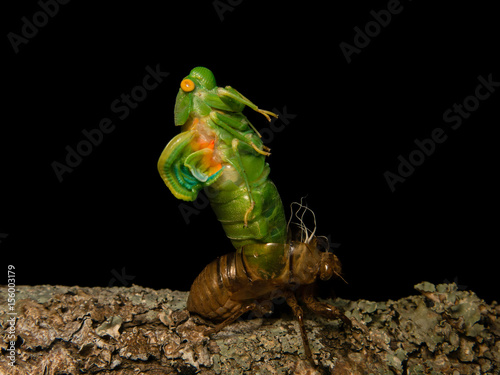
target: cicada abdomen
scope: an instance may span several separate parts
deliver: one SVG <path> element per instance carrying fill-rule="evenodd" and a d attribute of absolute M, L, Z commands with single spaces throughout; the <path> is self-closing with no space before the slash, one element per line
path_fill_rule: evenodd
<path fill-rule="evenodd" d="M 266 163 L 260 177 L 249 183 L 254 202 L 252 210 L 245 224 L 245 216 L 250 204 L 247 188 L 237 173 L 233 173 L 231 165 L 225 168 L 223 176 L 210 186 L 209 198 L 211 206 L 222 225 L 226 234 L 236 249 L 240 249 L 242 246 L 253 243 L 284 243 L 286 239 L 286 222 L 282 203 L 277 189 L 273 182 L 268 178 L 269 168 Z"/>

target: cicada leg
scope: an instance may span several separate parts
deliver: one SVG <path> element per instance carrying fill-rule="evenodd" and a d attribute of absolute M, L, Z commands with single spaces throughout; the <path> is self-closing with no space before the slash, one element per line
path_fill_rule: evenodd
<path fill-rule="evenodd" d="M 230 117 L 215 111 L 210 112 L 210 120 L 212 120 L 214 124 L 222 128 L 226 131 L 231 134 L 233 138 L 238 140 L 249 145 L 258 153 L 266 156 L 270 155 L 268 147 L 262 146 L 263 149 L 261 149 L 253 142 L 244 136 L 241 132 L 241 122 Z M 260 137 L 260 134 L 252 127 Z M 252 125 L 249 122 L 248 125 Z"/>
<path fill-rule="evenodd" d="M 216 333 L 220 331 L 224 328 L 232 323 L 236 320 L 242 315 L 247 312 L 255 309 L 257 306 L 255 302 L 253 302 L 248 304 L 242 305 L 242 307 L 225 320 L 214 327 L 209 329 L 205 332 L 205 335 L 211 335 Z"/>
<path fill-rule="evenodd" d="M 220 87 L 216 90 L 219 96 L 224 96 L 229 97 L 247 106 L 257 112 L 265 116 L 268 121 L 271 121 L 270 116 L 277 118 L 279 116 L 274 113 L 275 112 L 259 109 L 257 106 L 235 89 L 229 86 L 225 88 Z"/>
<path fill-rule="evenodd" d="M 270 156 L 271 154 L 270 152 L 259 149 L 253 142 L 250 142 L 250 144 L 255 151 L 262 155 L 266 156 Z M 271 149 L 266 146 L 263 146 L 263 149 L 268 150 L 270 150 Z"/>
<path fill-rule="evenodd" d="M 250 206 L 245 213 L 244 218 L 244 227 L 247 227 L 248 225 L 248 218 L 251 212 L 252 212 L 255 205 L 255 200 L 254 202 L 252 198 L 251 200 L 251 204 Z"/>
<path fill-rule="evenodd" d="M 245 213 L 244 218 L 244 227 L 248 227 L 248 219 L 250 214 L 253 210 L 255 206 L 255 202 L 252 193 L 247 176 L 244 170 L 240 155 L 238 150 L 239 140 L 237 139 L 233 139 L 232 144 L 232 148 L 237 160 L 237 166 L 234 162 L 233 165 L 238 171 L 243 180 L 248 193 L 249 198 L 250 202 L 250 206 Z"/>
<path fill-rule="evenodd" d="M 310 348 L 308 339 L 303 320 L 303 310 L 299 305 L 297 300 L 295 296 L 290 290 L 285 293 L 286 302 L 291 308 L 298 321 L 305 352 L 306 357 L 313 366 L 315 366 Z"/>
<path fill-rule="evenodd" d="M 323 302 L 318 301 L 314 296 L 314 287 L 311 283 L 311 285 L 307 285 L 301 288 L 300 293 L 300 297 L 309 309 L 315 313 L 329 319 L 341 319 L 348 328 L 352 328 L 352 323 L 350 319 L 346 317 L 344 313 L 341 310 L 334 306 Z"/>

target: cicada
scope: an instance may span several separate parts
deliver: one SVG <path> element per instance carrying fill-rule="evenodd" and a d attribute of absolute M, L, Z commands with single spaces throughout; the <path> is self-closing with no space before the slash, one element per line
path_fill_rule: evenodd
<path fill-rule="evenodd" d="M 298 319 L 307 358 L 313 361 L 303 322 L 303 312 L 296 298 L 297 294 L 312 311 L 330 318 L 339 318 L 350 325 L 350 320 L 335 307 L 318 301 L 313 296 L 313 287 L 317 279 L 328 280 L 334 275 L 340 276 L 341 267 L 337 257 L 322 246 L 320 238 L 315 236 L 315 230 L 309 231 L 302 221 L 303 214 L 294 216 L 298 218 L 298 238 L 291 238 L 290 223 L 286 222 L 282 203 L 276 187 L 269 178 L 270 169 L 265 160 L 270 150 L 263 144 L 258 132 L 242 112 L 244 108 L 248 107 L 260 113 L 270 120 L 270 116 L 276 116 L 273 112 L 262 110 L 231 86 L 218 87 L 211 71 L 203 67 L 196 67 L 182 80 L 175 104 L 174 115 L 175 125 L 181 126 L 181 132 L 170 141 L 162 153 L 158 162 L 158 169 L 162 178 L 176 198 L 188 201 L 195 200 L 200 190 L 210 188 L 209 198 L 211 205 L 236 251 L 223 256 L 211 263 L 201 272 L 192 285 L 187 304 L 187 309 L 208 319 L 221 322 L 209 332 L 216 332 L 232 322 L 246 312 L 260 308 L 262 301 L 268 300 L 278 292 L 283 295 Z"/>
<path fill-rule="evenodd" d="M 272 112 L 260 109 L 248 99 L 230 86 L 218 87 L 213 74 L 208 68 L 196 67 L 181 82 L 174 109 L 175 126 L 181 126 L 181 133 L 174 137 L 165 148 L 158 161 L 158 170 L 165 183 L 176 198 L 187 201 L 194 201 L 201 189 L 210 187 L 209 201 L 228 237 L 237 249 L 249 243 L 284 243 L 286 239 L 286 224 L 282 202 L 276 187 L 269 178 L 270 169 L 264 158 L 269 155 L 269 150 L 263 143 L 258 132 L 242 112 L 244 108 L 248 107 L 260 113 L 270 120 L 270 116 L 277 116 Z"/>

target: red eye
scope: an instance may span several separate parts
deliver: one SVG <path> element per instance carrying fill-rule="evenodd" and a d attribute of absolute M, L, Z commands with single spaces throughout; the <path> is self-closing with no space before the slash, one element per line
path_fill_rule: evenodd
<path fill-rule="evenodd" d="M 181 85 L 180 86 L 183 91 L 188 92 L 193 91 L 195 87 L 195 85 L 193 81 L 189 79 L 184 79 L 181 83 Z"/>

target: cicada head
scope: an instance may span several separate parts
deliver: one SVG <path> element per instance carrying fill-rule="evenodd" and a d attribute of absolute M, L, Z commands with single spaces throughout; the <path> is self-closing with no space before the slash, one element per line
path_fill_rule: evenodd
<path fill-rule="evenodd" d="M 290 245 L 291 251 L 292 272 L 295 283 L 302 284 L 312 284 L 318 277 L 322 280 L 327 280 L 335 275 L 341 278 L 341 263 L 336 255 L 329 251 L 328 241 L 321 237 L 313 237 L 309 243 L 291 241 Z"/>
<path fill-rule="evenodd" d="M 204 112 L 210 108 L 203 108 L 203 101 L 195 100 L 195 97 L 200 95 L 200 92 L 212 90 L 216 87 L 216 83 L 214 75 L 209 69 L 202 67 L 196 67 L 181 81 L 180 88 L 176 100 L 174 111 L 174 117 L 175 125 L 178 126 L 184 125 L 189 119 L 193 112 L 201 112 L 198 114 L 206 114 Z"/>
<path fill-rule="evenodd" d="M 315 237 L 312 242 L 312 246 L 315 246 L 320 253 L 319 272 L 319 276 L 321 280 L 328 280 L 334 275 L 341 278 L 343 277 L 341 275 L 342 269 L 340 261 L 337 256 L 330 251 L 330 245 L 326 237 Z"/>
<path fill-rule="evenodd" d="M 216 85 L 215 78 L 211 70 L 204 67 L 194 67 L 187 78 L 195 79 L 198 84 L 207 90 L 212 90 Z"/>

